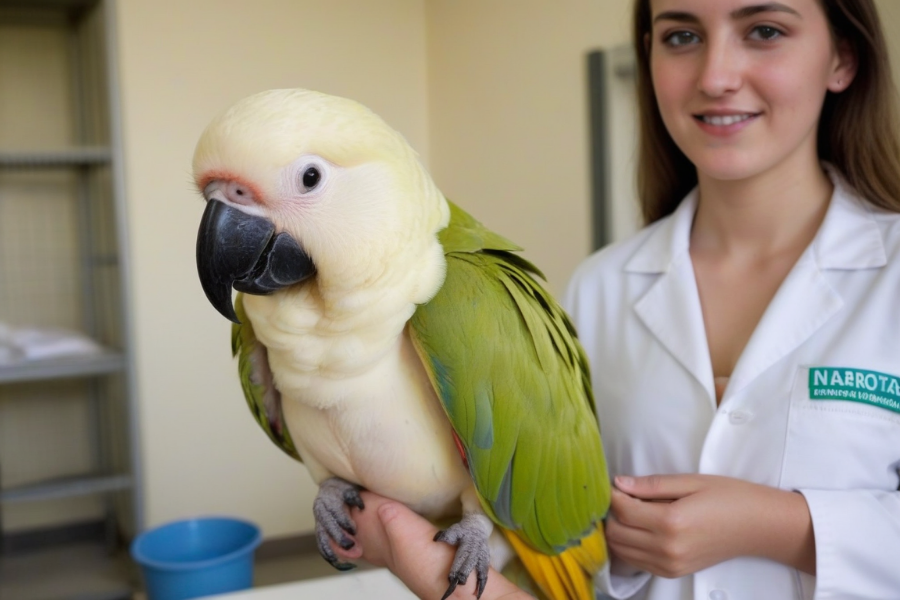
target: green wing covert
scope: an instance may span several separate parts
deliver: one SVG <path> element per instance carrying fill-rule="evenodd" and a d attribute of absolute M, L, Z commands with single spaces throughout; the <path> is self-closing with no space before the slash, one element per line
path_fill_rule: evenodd
<path fill-rule="evenodd" d="M 256 421 L 272 441 L 293 459 L 301 460 L 291 437 L 283 416 L 280 392 L 275 388 L 271 371 L 269 367 L 266 348 L 256 338 L 252 327 L 243 307 L 243 293 L 238 293 L 235 303 L 235 310 L 241 324 L 232 324 L 232 354 L 238 357 L 238 368 L 241 383 L 247 403 Z"/>
<path fill-rule="evenodd" d="M 520 248 L 488 229 L 451 203 L 451 222 L 439 235 L 448 262 L 445 285 L 431 301 L 418 307 L 410 322 L 409 333 L 462 446 L 485 511 L 500 525 L 520 534 L 539 551 L 553 555 L 575 544 L 605 516 L 610 500 L 610 486 L 595 414 L 587 361 L 568 316 L 532 276 L 540 272 L 527 261 L 511 253 Z"/>

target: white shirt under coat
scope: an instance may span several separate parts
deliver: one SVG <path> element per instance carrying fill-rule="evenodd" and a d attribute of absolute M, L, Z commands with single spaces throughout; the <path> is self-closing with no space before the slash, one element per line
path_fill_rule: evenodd
<path fill-rule="evenodd" d="M 626 240 L 595 253 L 577 269 L 570 284 L 566 303 L 590 360 L 599 420 L 611 476 L 692 473 L 722 475 L 803 493 L 811 511 L 816 546 L 817 578 L 772 561 L 749 557 L 736 558 L 679 579 L 651 577 L 646 573 L 598 576 L 598 589 L 617 598 L 676 600 L 900 599 L 900 409 L 891 407 L 900 377 L 900 215 L 879 210 L 859 198 L 834 173 L 835 190 L 821 228 L 777 291 L 737 363 L 718 407 L 698 292 L 689 251 L 689 236 L 697 204 L 696 190 L 673 213 Z M 846 390 L 858 384 L 860 395 L 868 389 L 880 397 L 876 404 L 857 401 L 811 399 L 810 371 L 824 366 L 852 370 L 849 378 L 819 369 L 814 384 L 821 384 L 826 376 L 836 377 Z"/>

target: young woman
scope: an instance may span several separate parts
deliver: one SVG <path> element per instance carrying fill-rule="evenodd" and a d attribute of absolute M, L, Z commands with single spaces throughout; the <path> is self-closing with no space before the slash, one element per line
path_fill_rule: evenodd
<path fill-rule="evenodd" d="M 598 580 L 598 590 L 619 598 L 801 599 L 900 598 L 900 308 L 900 151 L 893 90 L 883 35 L 872 0 L 638 0 L 634 8 L 642 137 L 638 181 L 647 227 L 630 239 L 597 253 L 579 267 L 570 286 L 567 303 L 590 359 L 607 457 L 616 485 L 606 531 L 613 564 Z M 454 549 L 430 541 L 435 529 L 398 504 L 368 495 L 365 511 L 356 513 L 359 545 L 345 555 L 388 566 L 420 596 L 440 597 Z M 496 573 L 491 574 L 484 599 L 523 594 Z M 474 581 L 454 595 L 471 598 Z"/>

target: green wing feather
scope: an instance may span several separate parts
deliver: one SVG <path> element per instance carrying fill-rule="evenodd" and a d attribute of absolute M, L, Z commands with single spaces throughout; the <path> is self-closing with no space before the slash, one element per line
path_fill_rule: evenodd
<path fill-rule="evenodd" d="M 605 515 L 609 506 L 610 488 L 594 407 L 587 361 L 569 318 L 552 297 L 531 276 L 540 273 L 532 264 L 511 252 L 521 249 L 483 226 L 452 203 L 450 225 L 438 235 L 448 260 L 445 284 L 431 301 L 418 307 L 410 322 L 410 335 L 465 452 L 467 462 L 486 513 L 502 527 L 515 531 L 540 552 L 555 554 L 577 544 Z"/>
<path fill-rule="evenodd" d="M 255 419 L 263 430 L 274 443 L 292 458 L 301 460 L 291 437 L 283 416 L 280 394 L 274 385 L 271 371 L 268 364 L 266 348 L 256 338 L 253 329 L 243 307 L 243 294 L 238 294 L 235 303 L 236 314 L 241 323 L 232 325 L 232 355 L 238 357 L 239 374 L 246 401 Z"/>

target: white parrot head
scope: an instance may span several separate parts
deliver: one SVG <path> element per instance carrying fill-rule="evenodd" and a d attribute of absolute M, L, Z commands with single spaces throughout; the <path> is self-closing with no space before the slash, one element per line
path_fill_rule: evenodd
<path fill-rule="evenodd" d="M 196 146 L 193 162 L 193 177 L 207 204 L 198 238 L 197 260 L 204 289 L 213 305 L 229 319 L 237 321 L 231 302 L 231 287 L 252 294 L 268 294 L 313 278 L 320 285 L 355 287 L 380 279 L 388 270 L 408 267 L 433 245 L 436 232 L 446 226 L 450 214 L 445 200 L 404 138 L 367 108 L 351 100 L 300 89 L 266 91 L 242 100 L 209 123 Z"/>

